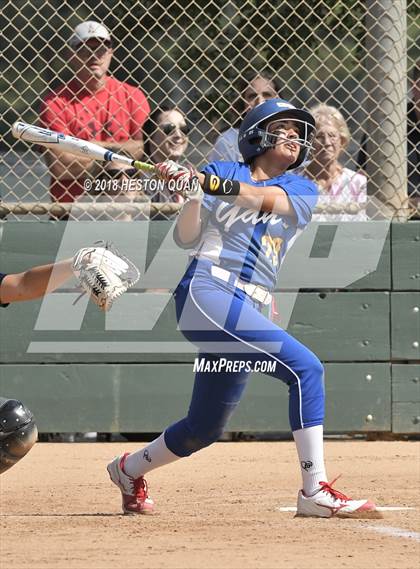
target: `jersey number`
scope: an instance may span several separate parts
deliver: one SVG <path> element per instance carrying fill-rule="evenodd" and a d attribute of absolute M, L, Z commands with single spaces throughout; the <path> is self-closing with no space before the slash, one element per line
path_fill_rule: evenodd
<path fill-rule="evenodd" d="M 283 239 L 279 237 L 277 238 L 273 238 L 267 234 L 262 237 L 262 245 L 265 250 L 265 255 L 271 262 L 273 266 L 278 266 L 280 249 L 283 242 Z"/>

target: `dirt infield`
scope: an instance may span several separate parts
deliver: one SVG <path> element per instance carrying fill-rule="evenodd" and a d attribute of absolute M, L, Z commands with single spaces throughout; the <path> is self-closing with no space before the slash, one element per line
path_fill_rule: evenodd
<path fill-rule="evenodd" d="M 329 477 L 344 473 L 337 487 L 355 497 L 370 497 L 382 506 L 411 506 L 413 510 L 385 512 L 383 520 L 327 520 L 294 518 L 293 512 L 280 512 L 279 507 L 294 506 L 299 479 L 293 444 L 288 442 L 221 443 L 149 475 L 150 492 L 158 506 L 154 517 L 120 515 L 119 493 L 109 480 L 105 468 L 107 461 L 120 451 L 137 449 L 136 444 L 37 444 L 24 459 L 0 478 L 0 565 L 1 569 L 103 569 L 111 567 L 150 568 L 290 568 L 363 568 L 372 567 L 410 569 L 419 566 L 420 553 L 419 516 L 420 442 L 378 442 L 328 441 L 326 447 Z"/>

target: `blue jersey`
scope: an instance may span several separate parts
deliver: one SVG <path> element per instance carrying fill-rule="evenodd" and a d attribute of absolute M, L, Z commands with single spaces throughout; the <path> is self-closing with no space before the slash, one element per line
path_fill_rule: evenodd
<path fill-rule="evenodd" d="M 3 280 L 6 275 L 7 274 L 0 273 L 0 286 L 1 288 L 1 284 Z M 6 307 L 9 305 L 7 304 L 1 304 L 0 302 L 0 307 Z M 0 300 L 1 298 L 1 293 L 0 295 Z"/>
<path fill-rule="evenodd" d="M 243 281 L 261 285 L 270 290 L 274 288 L 282 258 L 300 231 L 310 222 L 317 199 L 317 188 L 313 182 L 293 173 L 286 173 L 271 179 L 257 182 L 252 179 L 249 165 L 236 162 L 214 162 L 204 167 L 203 172 L 257 186 L 278 186 L 286 192 L 296 214 L 296 219 L 283 215 L 243 208 L 211 195 L 205 195 L 202 206 L 207 211 L 207 219 L 199 245 L 195 253 L 196 257 L 208 259 L 225 269 L 238 275 Z"/>

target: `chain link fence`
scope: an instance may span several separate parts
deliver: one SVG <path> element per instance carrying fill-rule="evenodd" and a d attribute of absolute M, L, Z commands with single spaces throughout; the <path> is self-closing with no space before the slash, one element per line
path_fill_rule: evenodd
<path fill-rule="evenodd" d="M 50 0 L 3 0 L 0 18 L 3 50 L 0 98 L 1 160 L 0 218 L 34 220 L 49 218 L 106 219 L 171 218 L 181 206 L 160 188 L 150 190 L 150 180 L 84 163 L 74 157 L 69 160 L 13 139 L 10 126 L 17 120 L 52 127 L 61 124 L 64 132 L 98 141 L 104 146 L 134 154 L 146 161 L 157 161 L 157 146 L 180 161 L 200 167 L 213 158 L 221 132 L 232 147 L 222 152 L 235 151 L 236 129 L 250 98 L 249 87 L 257 76 L 266 82 L 264 88 L 296 104 L 308 108 L 323 102 L 340 110 L 352 135 L 340 158 L 342 166 L 354 171 L 363 170 L 367 178 L 367 208 L 369 218 L 416 218 L 419 195 L 418 126 L 419 108 L 419 15 L 416 0 L 312 0 L 290 0 L 286 2 L 243 0 L 146 1 L 128 0 Z M 101 23 L 111 32 L 110 76 L 137 89 L 129 94 L 131 105 L 122 121 L 130 126 L 116 133 L 121 102 L 117 91 L 108 98 L 94 97 L 96 107 L 87 109 L 100 124 L 91 128 L 89 115 L 78 114 L 76 127 L 70 120 L 74 102 L 84 103 L 82 87 L 64 95 L 60 85 L 72 85 L 79 68 L 69 41 L 77 25 L 89 19 Z M 352 199 L 345 204 L 325 207 L 321 212 L 357 214 L 366 204 Z M 67 96 L 68 109 L 52 105 L 45 117 L 41 116 L 50 92 Z M 153 121 L 143 124 L 137 88 L 142 91 L 151 109 Z M 87 192 L 83 184 L 85 179 L 102 180 L 94 192 Z M 121 180 L 134 180 L 135 192 L 121 192 Z M 154 138 L 157 123 L 161 128 L 159 144 Z M 149 110 L 143 104 L 144 118 Z"/>

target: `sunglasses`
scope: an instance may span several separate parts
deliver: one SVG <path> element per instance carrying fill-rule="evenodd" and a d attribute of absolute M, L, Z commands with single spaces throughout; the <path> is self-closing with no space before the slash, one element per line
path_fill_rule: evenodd
<path fill-rule="evenodd" d="M 80 44 L 76 49 L 77 54 L 81 57 L 84 58 L 88 57 L 94 54 L 98 56 L 104 56 L 112 46 L 112 41 L 105 41 L 101 42 L 94 46 L 90 46 L 84 43 Z"/>
<path fill-rule="evenodd" d="M 184 125 L 180 126 L 173 123 L 164 123 L 160 125 L 158 125 L 160 129 L 164 132 L 164 134 L 169 136 L 170 135 L 174 133 L 176 129 L 180 130 L 182 134 L 187 135 L 188 135 L 190 131 L 190 127 L 188 125 Z"/>
<path fill-rule="evenodd" d="M 104 177 L 113 179 L 117 179 L 124 176 L 127 177 L 134 177 L 138 172 L 139 171 L 135 168 L 131 168 L 131 169 L 122 170 L 118 169 L 110 169 L 106 170 Z"/>

